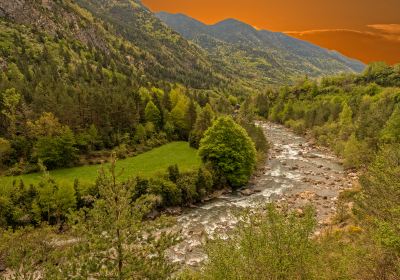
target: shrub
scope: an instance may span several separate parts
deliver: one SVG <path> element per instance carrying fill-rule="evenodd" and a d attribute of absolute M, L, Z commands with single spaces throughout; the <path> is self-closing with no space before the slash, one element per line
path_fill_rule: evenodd
<path fill-rule="evenodd" d="M 305 134 L 306 130 L 305 121 L 303 120 L 289 120 L 285 122 L 285 126 L 286 126 L 292 129 L 298 134 Z"/>
<path fill-rule="evenodd" d="M 185 204 L 189 204 L 197 202 L 199 198 L 199 194 L 196 187 L 197 177 L 197 173 L 195 172 L 188 172 L 180 175 L 179 179 L 177 181 L 177 185 L 180 190 L 181 190 L 182 196 L 182 202 Z"/>
<path fill-rule="evenodd" d="M 207 249 L 209 259 L 199 279 L 313 279 L 312 262 L 312 255 L 317 251 L 314 243 L 310 238 L 313 232 L 315 224 L 314 212 L 311 208 L 307 208 L 304 213 L 304 217 L 300 218 L 293 213 L 291 213 L 286 216 L 278 212 L 273 205 L 269 205 L 266 213 L 251 214 L 247 212 L 241 220 L 244 221 L 229 236 L 228 240 L 217 239 L 208 244 Z"/>
<path fill-rule="evenodd" d="M 161 196 L 162 200 L 162 205 L 166 207 L 182 205 L 182 193 L 175 183 L 165 180 L 157 178 L 155 179 L 150 180 L 149 185 L 149 193 L 152 194 Z"/>

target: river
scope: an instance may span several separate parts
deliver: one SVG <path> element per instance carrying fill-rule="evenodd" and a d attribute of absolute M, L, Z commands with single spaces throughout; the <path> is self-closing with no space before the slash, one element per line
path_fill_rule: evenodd
<path fill-rule="evenodd" d="M 307 204 L 311 203 L 316 207 L 319 227 L 327 226 L 336 209 L 336 202 L 340 191 L 350 187 L 352 183 L 351 179 L 344 171 L 338 159 L 326 149 L 316 146 L 313 142 L 295 134 L 283 126 L 262 122 L 258 123 L 263 129 L 271 145 L 271 150 L 263 168 L 252 179 L 247 189 L 241 192 L 226 193 L 198 207 L 184 210 L 182 214 L 177 217 L 177 227 L 182 233 L 182 241 L 169 251 L 169 257 L 175 262 L 195 267 L 207 258 L 202 248 L 207 238 L 217 235 L 224 238 L 229 230 L 233 228 L 237 222 L 235 212 L 244 208 L 256 208 L 272 201 L 279 203 L 284 203 L 293 209 L 298 209 Z"/>

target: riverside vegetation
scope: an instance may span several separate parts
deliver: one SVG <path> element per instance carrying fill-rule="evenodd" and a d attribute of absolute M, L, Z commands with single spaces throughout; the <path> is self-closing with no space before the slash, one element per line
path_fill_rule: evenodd
<path fill-rule="evenodd" d="M 7 279 L 172 279 L 399 279 L 400 275 L 400 152 L 400 67 L 374 63 L 361 74 L 346 74 L 314 80 L 304 79 L 296 85 L 270 89 L 263 79 L 257 78 L 257 89 L 248 89 L 253 80 L 224 69 L 208 52 L 189 42 L 163 24 L 138 1 L 87 0 L 71 1 L 0 1 L 0 170 L 7 179 L 0 179 L 0 277 Z M 311 134 L 319 144 L 328 146 L 344 159 L 345 167 L 361 173 L 359 185 L 341 194 L 336 221 L 331 230 L 318 237 L 312 236 L 316 225 L 312 207 L 305 209 L 301 215 L 269 206 L 259 213 L 243 213 L 242 221 L 226 240 L 216 239 L 206 247 L 209 259 L 199 271 L 183 271 L 166 260 L 165 250 L 179 241 L 179 233 L 170 231 L 173 218 L 159 213 L 174 207 L 200 203 L 215 191 L 226 187 L 237 188 L 246 185 L 258 163 L 263 160 L 268 150 L 268 143 L 261 129 L 254 125 L 255 118 L 263 118 L 286 125 L 301 134 Z M 139 161 L 159 167 L 156 173 L 139 174 L 134 166 Z M 187 141 L 182 159 L 173 163 L 176 141 Z M 97 176 L 83 180 L 79 174 L 91 165 L 106 162 L 110 163 L 89 167 L 99 170 Z M 67 167 L 78 168 L 69 180 L 58 180 L 56 173 Z M 117 157 L 133 164 L 121 171 Z M 160 145 L 164 159 L 150 157 Z M 332 73 L 333 69 L 322 64 L 319 73 Z M 282 73 L 268 80 L 281 81 Z M 199 150 L 199 159 L 188 146 Z"/>
<path fill-rule="evenodd" d="M 399 213 L 400 199 L 400 145 L 399 141 L 400 71 L 399 65 L 393 67 L 378 63 L 370 66 L 360 75 L 347 75 L 325 78 L 320 82 L 306 80 L 295 87 L 285 87 L 280 90 L 258 95 L 251 98 L 254 112 L 275 122 L 284 124 L 301 134 L 310 133 L 322 145 L 328 146 L 343 158 L 344 167 L 360 172 L 359 184 L 352 190 L 342 192 L 338 204 L 338 210 L 332 228 L 319 237 L 312 237 L 316 224 L 312 209 L 306 209 L 302 215 L 278 210 L 272 205 L 260 214 L 245 216 L 244 222 L 231 234 L 228 241 L 218 240 L 210 243 L 208 250 L 210 259 L 201 273 L 184 277 L 192 279 L 400 279 L 400 217 Z"/>

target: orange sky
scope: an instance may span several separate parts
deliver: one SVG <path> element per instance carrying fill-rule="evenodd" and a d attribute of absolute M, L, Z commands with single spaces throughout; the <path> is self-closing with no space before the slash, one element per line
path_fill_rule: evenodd
<path fill-rule="evenodd" d="M 166 11 L 174 13 L 183 13 L 209 24 L 217 22 L 226 18 L 235 18 L 262 29 L 285 32 L 292 36 L 312 42 L 324 47 L 337 50 L 344 54 L 361 60 L 367 63 L 374 61 L 385 61 L 389 63 L 400 63 L 400 0 L 244 0 L 141 0 L 144 4 L 154 11 Z"/>

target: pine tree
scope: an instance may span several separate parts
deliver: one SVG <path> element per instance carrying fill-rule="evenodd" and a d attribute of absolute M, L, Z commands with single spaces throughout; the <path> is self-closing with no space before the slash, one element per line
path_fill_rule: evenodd
<path fill-rule="evenodd" d="M 174 266 L 166 262 L 164 256 L 165 250 L 171 246 L 175 239 L 171 234 L 161 233 L 160 229 L 167 225 L 167 220 L 162 218 L 154 221 L 143 221 L 145 215 L 150 212 L 157 200 L 153 195 L 143 195 L 137 200 L 133 200 L 132 196 L 135 184 L 131 181 L 121 183 L 116 168 L 116 159 L 114 155 L 108 170 L 101 169 L 97 181 L 100 198 L 96 200 L 92 209 L 85 209 L 72 218 L 73 230 L 80 241 L 73 247 L 70 255 L 66 255 L 61 269 L 50 270 L 48 273 L 55 279 L 87 279 L 91 278 L 102 279 L 166 279 L 174 271 Z M 158 239 L 154 238 L 158 231 Z"/>

